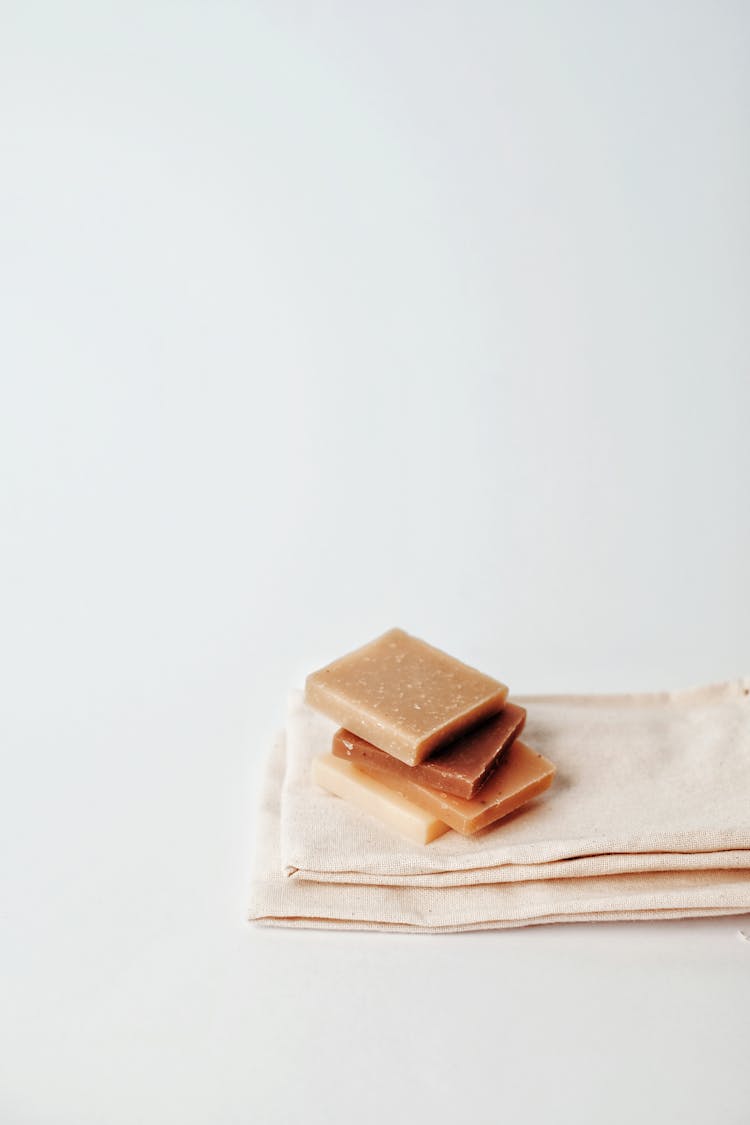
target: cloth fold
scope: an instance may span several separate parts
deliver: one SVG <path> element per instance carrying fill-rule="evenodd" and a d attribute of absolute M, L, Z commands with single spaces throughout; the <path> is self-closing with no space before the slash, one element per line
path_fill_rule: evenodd
<path fill-rule="evenodd" d="M 314 786 L 308 776 L 313 755 L 329 750 L 334 725 L 306 707 L 299 692 L 291 697 L 286 732 L 271 753 L 262 802 L 250 917 L 268 924 L 435 931 L 498 928 L 544 922 L 682 917 L 750 911 L 750 679 L 687 692 L 624 696 L 530 697 L 517 700 L 529 709 L 524 739 L 558 765 L 558 777 L 546 795 L 471 839 L 450 832 L 424 848 L 389 834 L 378 822 Z"/>

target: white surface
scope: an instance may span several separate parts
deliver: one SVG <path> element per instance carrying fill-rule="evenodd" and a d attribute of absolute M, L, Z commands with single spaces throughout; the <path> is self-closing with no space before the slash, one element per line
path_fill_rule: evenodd
<path fill-rule="evenodd" d="M 0 616 L 1 674 L 0 1117 L 4 1125 L 158 1123 L 457 1121 L 469 1106 L 480 1123 L 519 1111 L 526 1122 L 748 1122 L 747 1014 L 750 997 L 750 920 L 544 929 L 442 938 L 259 932 L 243 924 L 257 765 L 282 715 L 286 690 L 310 668 L 397 622 L 507 680 L 516 692 L 681 687 L 750 672 L 749 356 L 750 10 L 743 4 L 38 4 L 1 4 L 0 349 Z"/>

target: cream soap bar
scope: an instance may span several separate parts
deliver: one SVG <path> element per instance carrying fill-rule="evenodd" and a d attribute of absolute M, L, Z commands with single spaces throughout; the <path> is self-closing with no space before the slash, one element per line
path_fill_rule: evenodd
<path fill-rule="evenodd" d="M 308 676 L 306 683 L 306 700 L 313 707 L 380 749 L 409 765 L 419 764 L 432 752 L 481 721 L 501 711 L 509 694 L 506 686 L 399 629 L 393 629 L 372 642 Z"/>
<path fill-rule="evenodd" d="M 357 769 L 348 762 L 328 754 L 315 757 L 312 763 L 313 781 L 336 796 L 343 798 L 367 813 L 377 818 L 387 827 L 419 844 L 426 844 L 448 831 L 448 826 L 432 814 L 380 782 Z"/>

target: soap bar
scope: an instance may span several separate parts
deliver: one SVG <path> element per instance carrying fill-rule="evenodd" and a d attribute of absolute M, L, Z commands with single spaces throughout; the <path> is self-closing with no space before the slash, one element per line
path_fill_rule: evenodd
<path fill-rule="evenodd" d="M 404 776 L 423 783 L 434 789 L 466 799 L 473 797 L 503 760 L 504 752 L 522 729 L 526 718 L 526 709 L 508 702 L 502 712 L 461 736 L 420 764 L 411 767 L 356 735 L 341 728 L 334 737 L 332 751 L 335 756 L 350 760 L 361 767 L 369 760 L 374 762 L 381 771 Z"/>
<path fill-rule="evenodd" d="M 506 686 L 398 629 L 393 629 L 361 648 L 308 676 L 306 683 L 306 700 L 313 707 L 387 753 L 410 765 L 418 764 L 436 749 L 486 718 L 502 710 L 508 691 Z"/>
<path fill-rule="evenodd" d="M 382 756 L 375 758 L 370 754 L 360 752 L 361 740 L 339 731 L 334 737 L 334 754 L 338 755 L 344 747 L 348 752 L 347 757 L 361 770 L 378 779 L 463 835 L 470 835 L 504 817 L 544 791 L 551 785 L 555 772 L 554 764 L 517 739 L 512 742 L 502 762 L 476 796 L 470 800 L 456 797 L 434 789 L 412 776 L 415 771 L 405 769 L 396 773 L 389 763 L 382 767 Z"/>
<path fill-rule="evenodd" d="M 316 783 L 335 795 L 344 798 L 365 812 L 376 817 L 389 828 L 419 844 L 426 844 L 448 831 L 448 826 L 422 807 L 341 759 L 325 753 L 314 758 L 312 764 L 312 777 Z"/>

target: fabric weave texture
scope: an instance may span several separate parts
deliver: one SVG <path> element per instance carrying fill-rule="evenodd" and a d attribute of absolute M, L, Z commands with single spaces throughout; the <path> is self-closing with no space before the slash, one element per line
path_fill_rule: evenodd
<path fill-rule="evenodd" d="M 554 922 L 671 918 L 750 912 L 750 678 L 684 692 L 612 696 L 529 696 L 516 699 L 529 710 L 523 740 L 556 763 L 558 773 L 550 791 L 472 838 L 451 831 L 425 847 L 391 834 L 374 819 L 313 785 L 309 775 L 312 756 L 329 751 L 335 725 L 306 706 L 300 692 L 290 697 L 286 729 L 272 749 L 262 787 L 250 919 L 270 925 L 437 932 L 498 928 Z"/>

